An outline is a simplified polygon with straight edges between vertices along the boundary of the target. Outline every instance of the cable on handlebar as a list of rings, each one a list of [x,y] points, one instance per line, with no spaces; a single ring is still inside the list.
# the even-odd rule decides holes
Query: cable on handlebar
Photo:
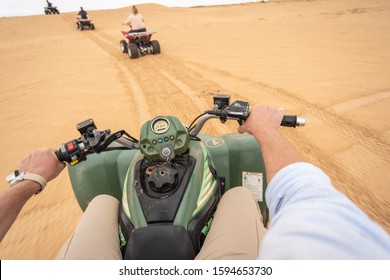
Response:
[[[195,126],[193,126],[194,124],[198,119],[208,113],[206,112],[205,112],[201,114],[194,119],[187,129],[189,133],[190,132],[194,129]]]

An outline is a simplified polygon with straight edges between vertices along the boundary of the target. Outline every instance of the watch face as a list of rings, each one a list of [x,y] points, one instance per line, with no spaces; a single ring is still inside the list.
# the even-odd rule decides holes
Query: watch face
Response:
[[[22,181],[24,177],[25,172],[20,173],[18,170],[15,170],[13,173],[9,174],[6,178],[7,182],[10,183],[11,186],[17,182]]]
[[[9,183],[11,183],[14,179],[15,181],[15,179],[19,174],[19,172],[17,171],[15,171],[13,172],[6,177],[6,181]]]

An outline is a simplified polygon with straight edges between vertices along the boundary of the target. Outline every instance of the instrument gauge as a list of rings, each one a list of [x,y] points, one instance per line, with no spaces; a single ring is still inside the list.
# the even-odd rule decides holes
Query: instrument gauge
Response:
[[[159,117],[152,121],[151,126],[151,130],[156,134],[162,134],[166,133],[169,129],[170,125],[170,123],[167,118]]]

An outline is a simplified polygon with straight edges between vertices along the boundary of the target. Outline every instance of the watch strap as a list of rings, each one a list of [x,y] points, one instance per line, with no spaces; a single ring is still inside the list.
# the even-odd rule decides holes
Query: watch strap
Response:
[[[28,172],[20,172],[17,170],[15,170],[15,171],[6,177],[6,179],[10,184],[12,186],[23,180],[31,180],[37,182],[41,187],[39,191],[35,194],[38,194],[43,191],[47,183],[47,180],[43,177],[37,174],[32,173]]]
[[[37,174],[26,172],[22,172],[23,178],[26,180],[31,180],[36,182],[41,185],[41,189],[35,194],[38,194],[43,191],[47,183],[46,179],[43,177]]]

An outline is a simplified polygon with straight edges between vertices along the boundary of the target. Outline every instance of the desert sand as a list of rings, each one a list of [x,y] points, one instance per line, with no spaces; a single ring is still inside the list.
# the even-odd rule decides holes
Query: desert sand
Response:
[[[294,129],[282,128],[283,133],[306,158],[326,171],[337,189],[345,194],[376,222],[390,232],[390,48],[390,1],[336,0],[280,0],[271,2],[208,7],[170,8],[158,5],[138,5],[139,11],[144,16],[147,28],[158,30],[154,37],[161,43],[162,53],[131,60],[119,50],[123,21],[130,12],[130,8],[111,10],[88,11],[96,26],[96,30],[82,32],[76,29],[74,13],[20,17],[0,18],[0,50],[1,162],[0,177],[4,178],[16,168],[20,159],[33,150],[43,147],[57,148],[63,143],[77,137],[76,123],[92,117],[100,129],[109,128],[113,131],[124,129],[139,138],[139,128],[146,121],[157,115],[175,115],[187,125],[199,114],[211,107],[213,93],[229,93],[232,100],[240,99],[284,108],[287,114],[296,114],[307,118],[307,127]],[[50,183],[42,194],[35,196],[29,201],[0,245],[0,259],[54,259],[62,245],[72,233],[82,214],[74,196],[67,172],[63,173]],[[237,131],[237,123],[222,125],[211,121],[203,132],[215,135]],[[2,191],[9,187],[3,178],[0,184]]]

